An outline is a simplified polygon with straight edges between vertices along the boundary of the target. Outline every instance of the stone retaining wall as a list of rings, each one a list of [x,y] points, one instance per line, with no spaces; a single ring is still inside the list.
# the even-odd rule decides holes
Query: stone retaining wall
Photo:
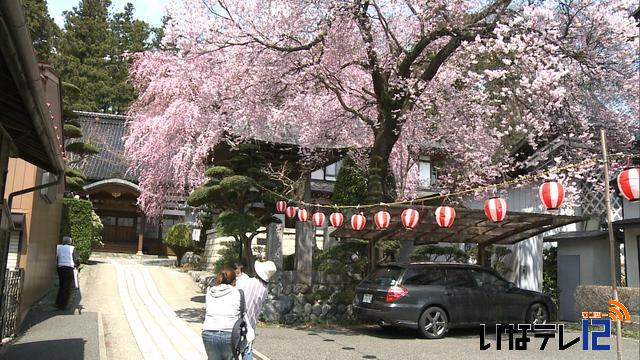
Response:
[[[295,271],[281,271],[276,274],[270,283],[268,298],[264,305],[260,319],[267,322],[289,324],[316,322],[326,322],[333,323],[354,321],[352,305],[355,284],[345,277],[317,272],[313,273],[313,285],[297,282]],[[215,276],[210,272],[204,271],[190,271],[189,273],[199,285],[203,294]]]

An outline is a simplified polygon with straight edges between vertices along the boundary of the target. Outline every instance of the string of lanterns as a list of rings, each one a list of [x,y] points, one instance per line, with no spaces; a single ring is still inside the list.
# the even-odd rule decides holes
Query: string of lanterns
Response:
[[[640,168],[633,168],[627,167],[620,172],[617,178],[618,187],[623,197],[632,202],[640,201]],[[538,193],[540,201],[547,210],[559,210],[565,198],[565,189],[561,182],[554,180],[546,180],[540,185]],[[484,201],[484,213],[492,223],[500,223],[506,219],[508,209],[506,200],[502,197],[494,196]],[[276,204],[276,212],[285,214],[289,218],[293,218],[297,215],[298,221],[305,222],[309,220],[309,213],[307,209],[288,205],[286,201],[280,199]],[[434,215],[437,225],[441,228],[451,228],[456,218],[456,213],[453,207],[443,205],[436,208]],[[411,207],[402,211],[400,218],[403,226],[407,229],[413,229],[418,226],[420,219],[420,213]],[[391,214],[385,210],[379,210],[373,216],[375,228],[379,230],[385,230],[389,228],[391,221]],[[356,213],[351,216],[350,224],[355,231],[363,230],[367,221],[365,215],[359,210],[360,206],[356,206]],[[334,227],[341,227],[344,223],[344,216],[338,209],[350,208],[354,206],[334,206],[337,210],[329,215],[329,223]],[[322,211],[318,210],[311,217],[315,227],[321,227],[325,224],[326,216]],[[397,204],[404,204],[408,202],[404,201],[391,204],[374,204],[362,206],[363,207],[385,206]],[[587,160],[579,163],[583,165],[594,160]],[[449,195],[433,197],[433,199],[451,196]],[[575,167],[576,164],[573,164],[565,168]],[[328,206],[314,205],[319,208]],[[542,176],[538,173],[534,178]],[[467,190],[460,193],[471,192]]]

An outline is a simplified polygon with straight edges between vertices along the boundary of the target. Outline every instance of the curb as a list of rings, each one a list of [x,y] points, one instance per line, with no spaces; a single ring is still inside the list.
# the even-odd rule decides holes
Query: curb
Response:
[[[101,312],[97,312],[98,318],[98,339],[99,355],[99,359],[102,360],[106,360],[108,359],[106,350],[106,346],[104,333],[103,320]]]

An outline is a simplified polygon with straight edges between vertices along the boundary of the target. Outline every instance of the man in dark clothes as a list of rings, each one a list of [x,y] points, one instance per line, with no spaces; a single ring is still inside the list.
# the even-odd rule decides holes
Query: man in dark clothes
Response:
[[[79,261],[76,255],[74,246],[70,245],[72,241],[71,237],[64,236],[61,245],[57,245],[57,254],[56,258],[57,262],[57,270],[59,278],[59,289],[56,302],[57,307],[62,310],[66,308],[68,304],[71,292],[72,285],[74,284],[74,267],[79,266]]]

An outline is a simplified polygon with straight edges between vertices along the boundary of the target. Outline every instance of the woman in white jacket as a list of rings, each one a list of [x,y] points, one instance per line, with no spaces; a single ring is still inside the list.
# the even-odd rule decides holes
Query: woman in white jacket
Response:
[[[236,274],[232,268],[224,268],[216,275],[216,285],[209,288],[206,295],[206,314],[204,322],[202,336],[206,352],[209,360],[229,360],[233,359],[233,354],[231,340],[231,335],[234,324],[240,318],[240,292],[234,287]]]

